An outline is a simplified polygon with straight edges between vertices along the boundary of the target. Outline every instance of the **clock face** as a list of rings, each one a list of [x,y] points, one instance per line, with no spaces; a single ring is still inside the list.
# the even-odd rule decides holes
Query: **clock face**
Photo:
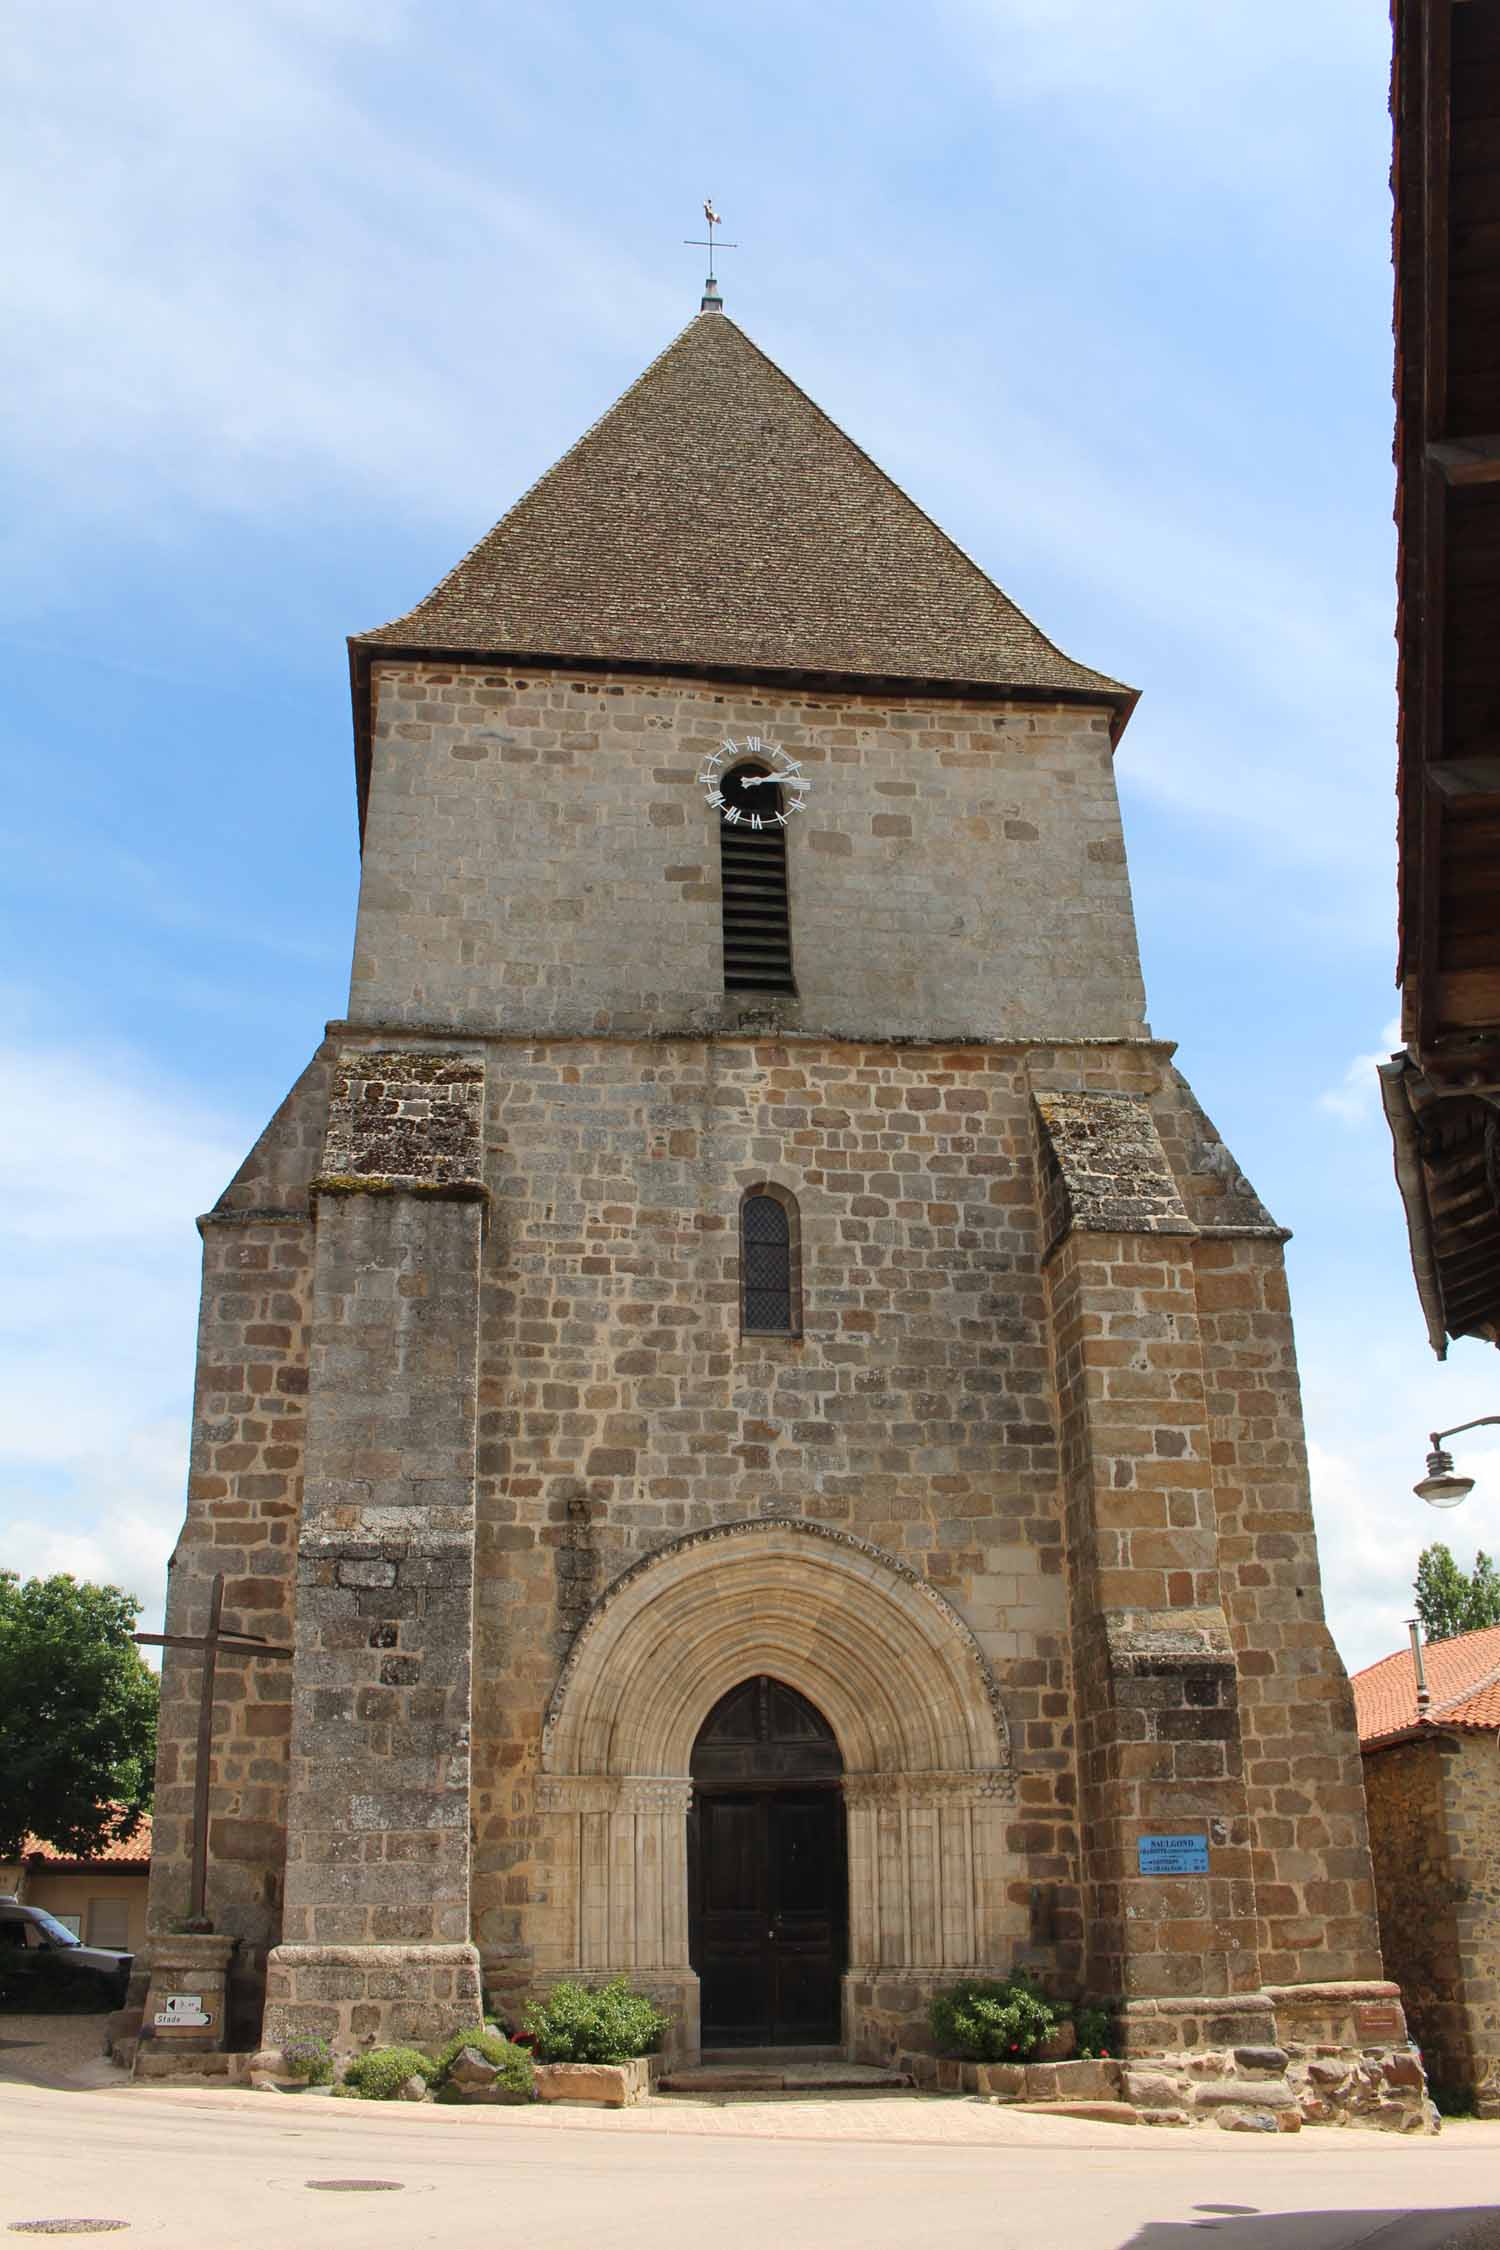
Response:
[[[753,830],[786,826],[791,815],[805,807],[810,784],[799,763],[780,747],[752,734],[742,744],[726,738],[704,761],[696,776],[710,807],[719,813],[725,826],[743,825]]]

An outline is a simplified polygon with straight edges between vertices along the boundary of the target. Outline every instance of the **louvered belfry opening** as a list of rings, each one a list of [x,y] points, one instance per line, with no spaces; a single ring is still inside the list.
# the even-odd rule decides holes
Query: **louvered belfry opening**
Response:
[[[724,982],[726,991],[766,991],[794,994],[782,790],[763,764],[748,762],[735,767],[721,783],[724,800],[720,821]]]

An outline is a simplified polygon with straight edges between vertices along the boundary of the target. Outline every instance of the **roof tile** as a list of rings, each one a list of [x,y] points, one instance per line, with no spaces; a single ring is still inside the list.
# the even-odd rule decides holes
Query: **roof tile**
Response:
[[[1424,1714],[1418,1711],[1414,1662],[1409,1646],[1352,1676],[1360,1741],[1364,1749],[1423,1727],[1483,1731],[1500,1730],[1500,1629],[1499,1625],[1424,1646],[1424,1666],[1431,1700]]]
[[[625,394],[412,611],[352,643],[377,654],[382,647],[904,679],[1098,696],[1125,712],[1133,692],[1061,654],[970,559],[722,312],[701,312]]]
[[[152,1819],[149,1813],[144,1815],[133,1833],[125,1839],[112,1839],[99,1851],[85,1858],[62,1850],[35,1836],[26,1836],[21,1857],[25,1861],[72,1867],[95,1869],[107,1866],[149,1866],[152,1846]]]

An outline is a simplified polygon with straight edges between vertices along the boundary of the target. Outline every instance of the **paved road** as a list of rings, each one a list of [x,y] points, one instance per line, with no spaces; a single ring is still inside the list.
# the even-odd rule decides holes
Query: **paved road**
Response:
[[[650,2107],[636,2112],[476,2111],[114,2086],[69,2091],[0,2081],[0,2223],[66,2217],[120,2218],[155,2244],[205,2250],[368,2250],[371,2239],[402,2248],[495,2240],[572,2250],[968,2250],[1352,2250],[1429,2250],[1463,2241],[1467,2250],[1500,2250],[1500,2126],[1466,2125],[1424,2142],[1344,2130],[1269,2140],[1210,2132],[1170,2134],[1019,2116],[976,2103],[908,2098]],[[349,2178],[399,2181],[392,2192],[327,2192],[308,2182]]]

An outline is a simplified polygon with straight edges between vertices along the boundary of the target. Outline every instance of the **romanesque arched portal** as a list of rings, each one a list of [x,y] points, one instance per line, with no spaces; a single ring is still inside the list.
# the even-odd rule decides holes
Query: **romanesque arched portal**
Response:
[[[630,1569],[606,1592],[580,1630],[551,1701],[544,1736],[539,1806],[553,1828],[550,1939],[538,1964],[544,1975],[626,1973],[671,1999],[686,2050],[698,2046],[696,1983],[688,1956],[686,1827],[692,1746],[708,1712],[733,1686],[760,1673],[787,1683],[824,1713],[839,1742],[848,1815],[850,1965],[846,1982],[844,2039],[867,2052],[890,2043],[933,1985],[963,1969],[1007,1961],[1024,1930],[1025,1914],[1007,1895],[1004,1823],[1013,1785],[1007,1728],[995,1680],[971,1631],[950,1603],[909,1568],[867,1542],[803,1519],[752,1519],[689,1535]]]

